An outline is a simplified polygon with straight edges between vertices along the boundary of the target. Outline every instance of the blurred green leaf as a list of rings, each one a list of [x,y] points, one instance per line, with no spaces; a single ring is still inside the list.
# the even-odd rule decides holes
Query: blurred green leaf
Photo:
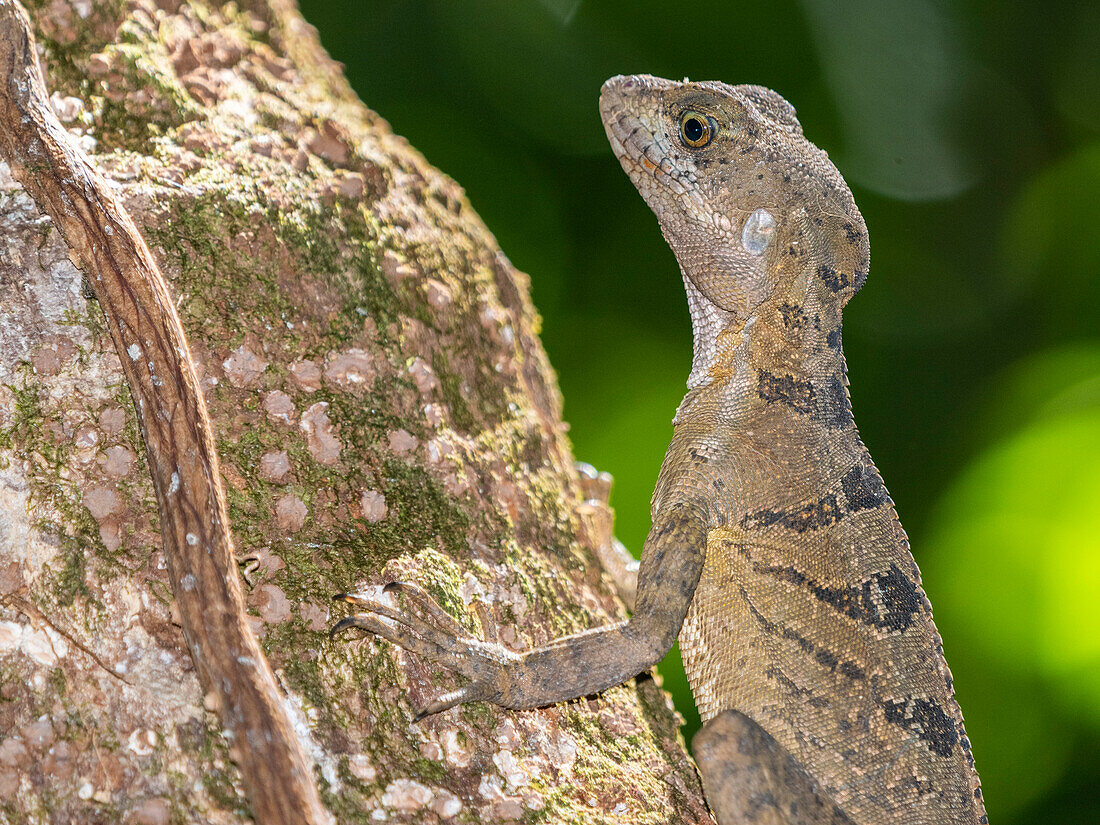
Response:
[[[1027,284],[1032,293],[1041,299],[1034,308],[1039,322],[1053,326],[1057,332],[1094,333],[1100,313],[1100,293],[1095,280],[1100,272],[1100,233],[1097,229],[1100,218],[1100,141],[1092,141],[1065,155],[1044,168],[1023,187],[1007,211],[1002,232],[999,262],[1006,276],[1006,284]]]
[[[596,106],[601,83],[629,61],[627,50],[613,31],[587,28],[580,17],[565,26],[559,13],[541,2],[508,0],[443,0],[434,4],[438,24],[458,60],[466,81],[480,93],[484,106],[482,125],[495,140],[510,140],[516,130],[543,144],[568,153],[606,152],[606,142]]]
[[[562,24],[568,25],[581,5],[582,0],[539,0],[547,9],[559,19]]]
[[[951,136],[949,113],[960,105],[967,77],[974,77],[946,9],[923,0],[801,0],[820,53],[822,68],[843,124],[845,143],[843,162],[848,178],[874,191],[906,200],[941,199],[959,194],[973,182],[976,173]]]
[[[1015,362],[998,376],[981,404],[981,408],[972,423],[971,440],[985,445],[1006,440],[1022,428],[1049,418],[1100,408],[1100,342],[1083,341],[1025,357]]]
[[[1066,716],[1100,729],[1100,464],[1100,344],[1046,354],[1007,374],[990,397],[991,415],[983,416],[1001,436],[979,454],[947,488],[926,536],[918,542],[924,561],[925,581],[951,655],[968,650],[955,674],[974,739],[987,745],[978,749],[979,766],[986,770],[987,795],[1007,811],[1023,805],[1056,781],[1069,746]],[[1009,430],[1006,409],[1015,411],[1016,427]]]
[[[588,369],[601,378],[574,389],[572,381],[563,379],[566,414],[571,423],[571,435],[577,457],[616,477],[611,502],[616,512],[616,534],[637,557],[650,528],[649,507],[659,468],[672,433],[672,418],[683,395],[690,364],[690,346],[677,345],[646,335],[646,330],[605,317],[585,326],[586,337],[579,339],[587,351]],[[625,351],[641,369],[624,370],[618,357]]]
[[[1094,133],[1100,132],[1100,35],[1100,5],[1093,3],[1081,3],[1076,10],[1076,22],[1069,27],[1067,40],[1058,51],[1054,80],[1054,99],[1062,115],[1068,120],[1078,124]]]
[[[943,577],[950,579],[946,598],[968,605],[966,622],[958,632],[980,636],[981,646],[1001,659],[1005,666],[1036,669],[1080,703],[1080,709],[1100,724],[1100,562],[1100,446],[1100,409],[1088,409],[1044,420],[1027,427],[980,456],[945,495],[945,502],[925,550],[936,555]],[[991,599],[975,599],[974,587],[997,596]]]
[[[984,657],[951,634],[945,643],[945,652],[951,663],[958,699],[963,710],[967,734],[972,743],[975,763],[982,781],[984,798],[991,822],[1003,822],[1013,815],[1020,815],[1051,791],[1073,768],[1074,725],[1061,711],[1047,686],[1032,674],[1017,668],[1007,669]],[[941,631],[949,617],[938,606],[943,600],[934,582],[930,587]],[[1021,820],[1029,825],[1062,821],[1031,816]]]
[[[923,548],[937,562],[941,603],[967,614],[955,632],[974,636],[974,644],[1001,660],[1003,667],[1038,672],[1100,726],[1100,482],[1100,405],[1089,405],[1051,413],[1025,425],[978,456],[946,492]],[[977,598],[976,588],[994,598]]]

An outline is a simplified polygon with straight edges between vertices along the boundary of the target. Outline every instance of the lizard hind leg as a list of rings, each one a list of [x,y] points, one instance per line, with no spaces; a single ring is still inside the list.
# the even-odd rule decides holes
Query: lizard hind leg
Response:
[[[706,799],[719,825],[741,825],[748,822],[757,825],[852,825],[852,821],[782,746],[752,719],[737,711],[727,709],[708,721],[693,739],[692,750],[701,776]]]

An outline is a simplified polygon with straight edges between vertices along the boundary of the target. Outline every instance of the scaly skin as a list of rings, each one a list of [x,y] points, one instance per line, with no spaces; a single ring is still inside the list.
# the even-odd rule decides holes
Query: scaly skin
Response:
[[[657,663],[678,633],[687,673],[705,724],[693,746],[709,802],[719,822],[933,825],[986,823],[979,784],[931,610],[891,500],[852,421],[840,332],[841,309],[866,279],[870,254],[864,222],[844,181],[827,156],[804,138],[792,106],[764,87],[670,81],[635,75],[613,78],[604,87],[599,105],[609,140],[623,167],[654,212],[683,272],[695,335],[694,363],[652,502],[652,526],[637,573],[637,599],[630,621],[567,637],[520,655],[469,637],[422,592],[403,584],[414,609],[402,610],[384,590],[344,597],[365,609],[336,627],[360,626],[468,676],[471,684],[434,702],[425,714],[479,698],[513,708],[535,707],[603,690]]]

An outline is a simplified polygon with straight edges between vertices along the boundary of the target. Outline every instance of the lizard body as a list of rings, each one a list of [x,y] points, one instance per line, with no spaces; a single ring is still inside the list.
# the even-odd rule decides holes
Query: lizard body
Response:
[[[937,825],[987,822],[972,758],[928,601],[890,497],[853,424],[841,340],[841,309],[866,278],[870,256],[865,225],[845,182],[825,154],[805,139],[791,105],[764,87],[670,81],[636,75],[608,80],[599,105],[609,140],[622,165],[655,214],[682,270],[694,329],[693,367],[652,501],[652,526],[639,567],[616,563],[621,593],[636,593],[629,621],[573,635],[521,654],[470,637],[420,589],[400,584],[344,597],[364,609],[335,628],[358,625],[470,677],[471,683],[435,701],[425,714],[479,698],[513,708],[531,708],[597,692],[656,664],[678,635],[688,677],[704,726],[692,744],[708,801],[720,822]],[[412,609],[400,608],[390,595],[395,588],[406,592]]]

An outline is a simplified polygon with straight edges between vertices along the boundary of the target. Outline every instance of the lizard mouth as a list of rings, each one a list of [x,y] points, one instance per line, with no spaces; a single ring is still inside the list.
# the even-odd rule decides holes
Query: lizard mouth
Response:
[[[677,86],[670,81],[648,75],[620,75],[606,81],[601,90],[599,109],[608,139],[623,168],[652,209],[665,191],[670,191],[675,195],[693,201],[699,197],[692,189],[693,170],[682,169],[674,160],[675,149],[662,122],[662,99],[665,91]]]
[[[642,101],[656,91],[659,96],[660,79],[645,75],[615,76],[605,82],[601,90],[599,109],[606,133],[613,150],[628,174],[633,178],[635,173],[644,171],[650,174],[660,171],[664,157],[660,149],[661,139],[655,124],[650,122],[652,109],[647,113],[650,117],[643,116]]]

